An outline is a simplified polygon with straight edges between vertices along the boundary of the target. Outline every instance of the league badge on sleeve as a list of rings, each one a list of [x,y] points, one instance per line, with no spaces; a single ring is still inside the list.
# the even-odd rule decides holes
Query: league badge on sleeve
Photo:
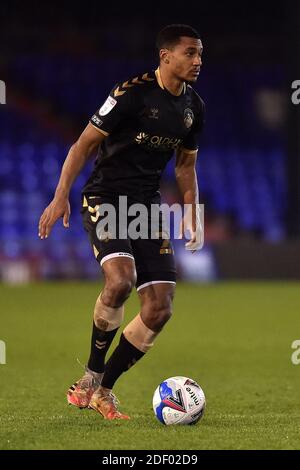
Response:
[[[108,114],[113,108],[117,103],[117,102],[113,97],[109,96],[105,102],[102,106],[99,111],[99,115],[102,116],[104,116]]]

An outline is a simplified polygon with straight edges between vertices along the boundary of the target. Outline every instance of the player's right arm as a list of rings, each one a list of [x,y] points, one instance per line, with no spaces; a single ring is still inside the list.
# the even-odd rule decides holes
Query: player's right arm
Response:
[[[71,186],[95,148],[113,131],[121,120],[126,118],[130,114],[134,114],[137,106],[137,100],[134,100],[132,96],[135,88],[134,82],[119,83],[115,85],[102,107],[91,117],[90,122],[77,141],[71,148],[65,161],[62,170],[59,182],[52,201],[42,214],[39,224],[39,235],[41,239],[48,237],[52,227],[59,218],[63,216],[63,225],[68,228],[69,224],[70,209],[69,200],[69,194]]]
[[[74,143],[70,149],[63,165],[59,181],[55,193],[54,198],[41,215],[39,223],[39,237],[43,239],[48,237],[53,226],[59,218],[63,217],[63,224],[65,228],[69,227],[70,208],[69,199],[69,194],[73,183],[76,178],[93,152],[105,138],[107,134],[102,132],[90,123],[89,123],[76,142]]]

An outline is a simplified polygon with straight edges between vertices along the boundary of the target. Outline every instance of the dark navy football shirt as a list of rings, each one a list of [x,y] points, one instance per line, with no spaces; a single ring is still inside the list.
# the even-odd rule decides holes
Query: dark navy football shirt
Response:
[[[89,195],[115,196],[126,195],[138,201],[149,202],[159,194],[159,187],[161,174],[167,163],[173,157],[174,151],[182,147],[192,152],[198,149],[198,136],[204,124],[205,105],[203,101],[190,85],[184,83],[183,90],[180,96],[174,95],[164,88],[160,76],[159,69],[116,84],[104,104],[90,119],[91,124],[99,131],[107,136],[99,147],[94,169],[83,189],[83,193]]]

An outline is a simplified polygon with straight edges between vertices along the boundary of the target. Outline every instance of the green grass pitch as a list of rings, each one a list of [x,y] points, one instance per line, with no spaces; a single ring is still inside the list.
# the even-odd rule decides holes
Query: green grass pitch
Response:
[[[0,286],[0,339],[6,342],[6,365],[0,365],[0,449],[231,449],[300,449],[300,365],[292,365],[292,341],[300,338],[300,283],[269,283],[225,283],[202,285],[178,284],[174,307],[174,315],[156,342],[155,347],[136,365],[119,379],[115,391],[121,402],[121,409],[132,417],[131,422],[107,422],[92,410],[80,410],[67,405],[65,394],[69,386],[82,375],[82,370],[76,361],[77,357],[84,363],[88,357],[93,306],[101,286],[95,283],[53,283],[16,287]],[[164,426],[157,421],[152,410],[152,395],[157,385],[164,379],[174,375],[190,376],[201,384],[206,394],[207,408],[203,419],[195,426]],[[138,313],[138,298],[134,292],[126,304],[126,322]]]

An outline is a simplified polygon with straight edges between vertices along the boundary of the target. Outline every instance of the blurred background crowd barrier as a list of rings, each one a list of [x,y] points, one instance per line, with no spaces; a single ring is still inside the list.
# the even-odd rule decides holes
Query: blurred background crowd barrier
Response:
[[[204,46],[203,65],[198,82],[194,87],[207,104],[206,126],[199,140],[198,174],[201,202],[205,204],[205,244],[203,249],[194,255],[185,251],[183,243],[175,241],[179,277],[186,280],[203,281],[234,278],[300,278],[300,191],[299,110],[291,102],[291,82],[299,78],[299,37],[300,11],[287,4],[220,2],[182,7],[182,3],[152,4],[148,12],[121,4],[105,6],[92,2],[86,8],[80,3],[72,6],[67,2],[55,4],[23,2],[2,2],[0,7],[1,23],[0,79],[6,83],[6,104],[0,105],[0,279],[7,282],[25,282],[38,279],[95,279],[99,277],[99,269],[82,226],[80,214],[80,191],[92,168],[92,163],[86,167],[75,183],[71,195],[72,214],[68,231],[58,222],[49,239],[42,241],[37,238],[39,216],[53,196],[63,162],[70,147],[86,125],[90,117],[103,102],[115,83],[157,67],[155,35],[164,26],[173,22],[190,24],[200,32]],[[162,192],[163,200],[172,204],[180,199],[175,183],[173,158],[163,176]]]

